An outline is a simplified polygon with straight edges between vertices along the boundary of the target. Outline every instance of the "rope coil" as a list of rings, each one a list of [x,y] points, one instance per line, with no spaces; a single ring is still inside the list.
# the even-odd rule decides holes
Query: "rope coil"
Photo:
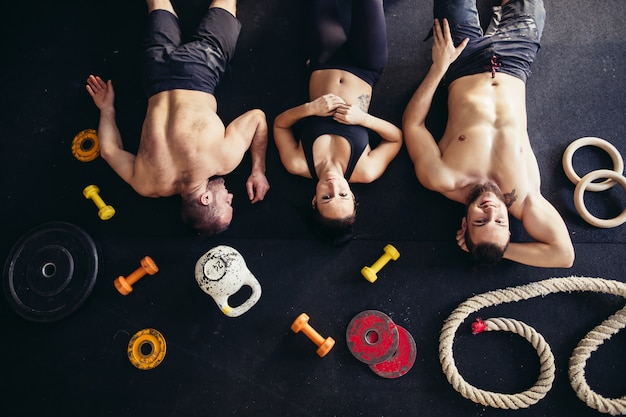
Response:
[[[458,329],[468,316],[483,308],[510,302],[515,302],[549,294],[568,292],[594,292],[610,294],[626,298],[626,284],[618,281],[595,278],[570,276],[566,278],[553,278],[521,286],[497,290],[473,296],[459,305],[444,322],[439,339],[439,356],[443,371],[452,387],[464,397],[482,405],[505,409],[513,409],[526,408],[535,404],[544,397],[551,388],[555,373],[554,358],[549,345],[536,330],[520,321],[503,318],[491,318],[484,321],[484,325],[479,331],[508,331],[522,336],[536,349],[540,362],[540,374],[534,386],[524,392],[513,394],[498,393],[477,388],[466,382],[457,369],[453,355],[454,337]],[[626,305],[593,329],[578,343],[569,361],[569,376],[570,382],[578,397],[590,407],[604,413],[615,415],[626,415],[626,396],[614,399],[604,397],[594,392],[585,380],[585,366],[592,353],[601,345],[626,326]]]

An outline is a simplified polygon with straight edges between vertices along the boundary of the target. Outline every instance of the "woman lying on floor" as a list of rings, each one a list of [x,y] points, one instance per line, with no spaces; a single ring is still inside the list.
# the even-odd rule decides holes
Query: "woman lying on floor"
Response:
[[[382,0],[362,0],[353,2],[350,29],[347,35],[340,19],[336,0],[315,0],[313,6],[310,39],[310,54],[309,102],[285,111],[276,117],[274,124],[274,137],[283,165],[292,174],[317,180],[316,192],[312,204],[317,229],[331,242],[338,243],[349,240],[356,217],[356,200],[349,183],[369,183],[379,178],[399,151],[402,144],[402,131],[391,123],[368,114],[373,88],[380,78],[387,62],[387,49],[386,26]],[[373,150],[370,145],[368,128],[383,139]]]

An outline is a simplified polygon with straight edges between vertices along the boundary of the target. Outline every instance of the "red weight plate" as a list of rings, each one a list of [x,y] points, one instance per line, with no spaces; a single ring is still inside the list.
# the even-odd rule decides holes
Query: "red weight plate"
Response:
[[[415,361],[417,352],[415,341],[409,332],[401,326],[396,325],[399,336],[399,340],[397,350],[391,358],[382,362],[370,365],[370,368],[378,375],[384,378],[397,378],[407,373],[412,367]]]
[[[381,312],[373,310],[366,310],[356,315],[349,324],[346,333],[346,339],[349,350],[358,360],[367,364],[373,364],[385,361],[391,357],[395,352],[398,346],[398,332],[396,326],[388,316]]]

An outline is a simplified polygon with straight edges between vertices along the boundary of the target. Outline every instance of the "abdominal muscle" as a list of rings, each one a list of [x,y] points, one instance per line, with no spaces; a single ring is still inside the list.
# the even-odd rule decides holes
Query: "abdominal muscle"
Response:
[[[311,75],[309,83],[309,93],[311,101],[326,94],[334,94],[342,98],[347,104],[356,105],[362,110],[367,112],[371,98],[372,90],[370,85],[350,72],[338,69],[324,69],[314,71]]]
[[[536,160],[531,148],[527,132],[525,102],[525,86],[522,81],[506,74],[497,73],[493,79],[490,72],[458,78],[450,85],[448,100],[448,120],[445,132],[439,144],[444,162],[466,179],[459,189],[447,193],[449,198],[464,202],[466,190],[473,184],[494,181],[505,194],[515,189],[518,196],[525,195],[530,187],[539,186],[539,175]]]

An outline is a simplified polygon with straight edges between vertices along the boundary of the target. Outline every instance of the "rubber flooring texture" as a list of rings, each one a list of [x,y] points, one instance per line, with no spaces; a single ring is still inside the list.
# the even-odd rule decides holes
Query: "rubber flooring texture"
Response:
[[[73,135],[86,128],[97,128],[98,112],[85,90],[85,80],[91,72],[113,80],[116,92],[117,120],[127,149],[136,150],[146,105],[140,81],[139,54],[146,13],[144,2],[110,1],[13,2],[4,6],[0,107],[0,179],[2,185],[0,254],[6,257],[17,240],[33,227],[52,221],[70,222],[86,230],[97,244],[101,262],[97,283],[82,307],[61,321],[37,324],[17,316],[3,297],[0,303],[3,366],[2,415],[131,416],[146,414],[158,416],[453,416],[602,416],[577,398],[568,380],[568,360],[578,341],[596,325],[625,305],[622,297],[592,292],[555,294],[483,309],[467,318],[456,335],[453,354],[462,377],[481,389],[507,393],[521,392],[534,384],[540,371],[536,351],[518,336],[502,332],[472,336],[469,323],[477,317],[510,317],[531,325],[544,337],[555,355],[556,372],[553,386],[539,403],[517,411],[505,411],[466,400],[448,383],[438,358],[439,337],[444,321],[458,305],[473,295],[558,277],[585,276],[626,282],[626,226],[600,230],[582,221],[573,204],[573,186],[562,172],[561,157],[569,142],[584,136],[599,136],[626,153],[626,55],[624,51],[626,1],[546,0],[547,20],[540,51],[527,86],[528,130],[542,175],[542,191],[564,217],[574,242],[577,258],[571,269],[542,269],[504,262],[492,268],[474,269],[453,238],[462,214],[460,206],[423,188],[416,179],[405,148],[378,182],[354,188],[360,204],[355,239],[336,249],[318,243],[306,224],[306,208],[314,189],[310,181],[290,176],[282,167],[270,137],[266,173],[272,187],[263,203],[251,205],[245,199],[244,182],[250,168],[249,157],[226,180],[235,195],[235,218],[229,230],[216,238],[198,240],[188,235],[179,220],[179,198],[151,199],[139,197],[100,159],[86,163],[77,161],[70,152]],[[263,108],[270,123],[280,111],[306,100],[305,56],[301,48],[304,0],[240,1],[238,12],[243,28],[235,57],[217,94],[220,115],[226,123],[250,108]],[[429,67],[431,43],[422,41],[432,22],[431,1],[397,0],[385,2],[390,52],[388,68],[374,91],[371,112],[399,124],[405,105]],[[369,309],[382,311],[413,335],[418,351],[415,366],[398,379],[381,379],[351,355],[345,341],[346,326],[357,313]],[[237,248],[264,290],[259,302],[240,318],[228,318],[198,287],[193,276],[196,259],[220,243]],[[593,354],[585,373],[592,390],[608,398],[626,396],[626,334],[620,332]],[[149,326],[162,332],[168,346],[162,365],[146,372],[129,364],[126,349],[132,334]],[[304,335],[291,333],[290,324],[302,311],[309,314],[312,324],[324,337],[331,336],[338,342],[325,358],[317,357],[314,346]],[[112,285],[115,277],[133,272],[144,255],[150,255],[161,269],[155,276],[143,278],[129,296],[121,296]],[[609,191],[586,195],[587,206],[598,216],[616,216],[626,205],[625,192],[616,186]],[[384,268],[373,285],[365,281],[358,271],[376,260],[389,242],[399,250],[401,257]],[[604,152],[584,147],[575,154],[574,165],[580,174],[611,164]],[[98,219],[95,206],[83,197],[82,188],[97,183],[104,199],[118,210],[106,223]],[[186,34],[196,27],[207,1],[174,2]],[[513,226],[514,238],[526,239],[518,224]],[[442,115],[440,105],[433,115],[435,125]]]

